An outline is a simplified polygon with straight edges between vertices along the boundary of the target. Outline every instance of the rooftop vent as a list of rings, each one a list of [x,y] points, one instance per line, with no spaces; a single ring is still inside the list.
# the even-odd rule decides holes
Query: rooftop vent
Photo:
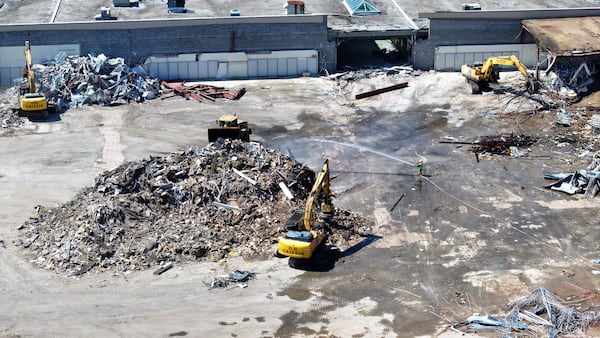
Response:
[[[168,8],[184,8],[185,6],[185,0],[168,0],[167,4]]]
[[[463,4],[462,7],[463,10],[481,10],[481,5],[478,3],[469,3],[467,4]]]
[[[138,0],[113,0],[113,6],[116,7],[139,7],[139,3]]]
[[[380,14],[380,12],[374,5],[369,2],[365,0],[344,0],[345,5],[352,15],[365,15]]]
[[[100,14],[95,16],[95,20],[115,20],[118,18],[114,16],[111,16],[109,7],[101,7],[101,11]]]
[[[168,0],[167,3],[168,8],[168,12],[173,13],[192,13],[196,12],[194,10],[185,8],[185,0]]]
[[[240,11],[236,9],[231,9],[230,12],[230,16],[240,16]]]

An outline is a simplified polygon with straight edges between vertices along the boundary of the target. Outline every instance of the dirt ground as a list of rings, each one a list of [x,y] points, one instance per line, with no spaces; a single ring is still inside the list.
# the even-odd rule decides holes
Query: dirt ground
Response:
[[[598,273],[598,199],[545,190],[544,173],[585,170],[598,146],[589,122],[597,107],[591,97],[578,103],[588,108],[566,106],[574,123],[569,127],[556,125],[557,109],[533,112],[540,104],[511,94],[472,95],[460,74],[434,72],[387,75],[383,72],[371,75],[347,74],[336,81],[326,78],[312,78],[218,83],[233,89],[246,88],[247,94],[239,101],[196,102],[178,97],[116,107],[87,107],[71,109],[48,122],[27,122],[16,131],[4,131],[0,141],[0,241],[0,336],[67,337],[96,336],[293,337],[451,337],[448,325],[474,314],[505,315],[508,301],[540,285],[564,298],[574,300],[591,294],[581,306],[597,305]],[[252,124],[253,140],[285,153],[317,170],[325,156],[330,159],[334,204],[374,219],[373,236],[346,248],[333,269],[326,272],[306,272],[289,268],[285,259],[248,261],[236,256],[222,261],[178,265],[158,277],[151,270],[127,273],[90,273],[74,278],[40,269],[27,259],[27,251],[17,246],[20,225],[35,213],[35,205],[54,207],[75,197],[82,188],[92,185],[96,176],[124,162],[207,144],[207,126],[224,112],[237,113]],[[439,142],[446,140],[476,141],[481,135],[526,134],[537,138],[524,157],[485,155],[476,158],[469,145]],[[251,271],[254,275],[245,287],[209,288],[212,278],[237,270]],[[359,100],[354,95],[404,81],[409,81],[409,87]],[[425,177],[419,178],[415,163],[425,160]]]

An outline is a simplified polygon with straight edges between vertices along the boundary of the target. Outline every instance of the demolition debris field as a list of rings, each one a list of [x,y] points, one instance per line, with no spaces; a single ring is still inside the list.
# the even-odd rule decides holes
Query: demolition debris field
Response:
[[[99,271],[112,270],[115,274],[167,264],[203,260],[217,261],[238,254],[248,259],[266,259],[273,255],[273,246],[286,229],[285,222],[290,215],[290,210],[304,210],[304,203],[313,185],[315,174],[308,168],[275,151],[266,149],[256,143],[248,143],[237,140],[226,140],[201,148],[197,147],[184,152],[125,164],[98,177],[94,186],[82,190],[73,200],[54,209],[36,207],[37,215],[23,224],[22,233],[25,239],[21,245],[35,252],[32,259],[39,267],[80,276],[92,269]],[[329,243],[346,248],[358,238],[369,234],[370,227],[367,219],[343,210],[336,210],[335,225],[329,233]],[[278,183],[286,184],[293,197],[292,201],[285,197]]]
[[[3,193],[0,211],[0,279],[3,297],[0,306],[0,335],[45,336],[226,336],[249,337],[334,336],[444,336],[452,323],[460,330],[492,320],[475,314],[493,314],[499,321],[514,310],[505,306],[536,289],[526,301],[585,316],[581,321],[557,321],[577,333],[593,319],[600,286],[596,278],[598,197],[566,194],[548,189],[544,174],[581,171],[594,162],[598,139],[593,124],[599,102],[593,94],[576,103],[563,104],[552,91],[529,97],[508,92],[473,95],[459,74],[415,71],[403,68],[349,72],[331,77],[217,83],[235,92],[245,88],[246,94],[238,100],[188,100],[178,95],[115,106],[82,106],[70,108],[46,122],[23,121],[9,116],[8,105],[3,105],[0,187]],[[325,158],[329,158],[338,227],[331,230],[330,244],[339,245],[343,255],[328,272],[305,272],[289,268],[286,260],[271,257],[270,252],[288,215],[302,207],[313,176]],[[253,143],[228,142],[208,145],[206,128],[223,113],[236,113],[250,124]],[[409,86],[359,100],[356,95],[405,82]],[[521,77],[508,74],[504,83],[521,90]],[[295,196],[291,201],[282,192],[279,183],[284,182]],[[528,315],[531,328],[543,328],[541,319]],[[419,178],[415,163],[425,161],[425,175]],[[503,322],[499,329],[513,329],[516,324]],[[160,267],[172,267],[160,275],[152,274]]]

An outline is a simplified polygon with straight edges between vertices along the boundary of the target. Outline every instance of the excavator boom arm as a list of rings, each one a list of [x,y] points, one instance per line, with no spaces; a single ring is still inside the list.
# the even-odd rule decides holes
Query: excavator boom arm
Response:
[[[520,61],[516,56],[512,55],[510,57],[513,62],[513,63],[522,74],[523,74],[525,78],[529,80],[531,78],[531,74],[527,71],[527,69]]]
[[[479,66],[473,66],[469,64],[466,64],[461,67],[461,73],[468,81],[471,84],[473,93],[480,93],[482,88],[489,88],[489,84],[497,81],[499,77],[499,70],[496,66],[511,66],[517,68],[525,78],[528,83],[529,91],[533,92],[537,91],[538,83],[534,78],[527,70],[527,69],[515,55],[508,56],[493,56],[488,58]]]
[[[320,192],[322,188],[326,198],[326,206],[331,202],[328,201],[330,197],[329,178],[328,159],[325,159],[321,170],[318,174],[316,178],[315,182],[311,190],[307,199],[305,210],[304,219],[304,226],[306,231],[310,231],[313,227],[315,222],[315,218],[313,213],[313,209]]]
[[[481,74],[485,77],[489,77],[493,71],[494,66],[500,65],[509,66],[513,66],[517,68],[525,77],[529,78],[530,74],[528,73],[526,68],[514,54],[509,56],[497,56],[488,58],[484,63],[481,68]]]
[[[28,82],[28,87],[29,93],[35,93],[36,91],[35,80],[35,76],[34,72],[32,68],[32,55],[30,47],[30,42],[26,40],[25,45],[25,54],[27,78]]]

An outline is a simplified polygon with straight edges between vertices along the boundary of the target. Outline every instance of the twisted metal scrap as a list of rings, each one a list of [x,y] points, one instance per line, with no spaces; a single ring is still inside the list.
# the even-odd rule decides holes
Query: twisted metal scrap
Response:
[[[579,311],[574,307],[565,306],[565,301],[542,287],[538,287],[533,291],[517,298],[508,304],[511,309],[505,319],[497,319],[491,316],[471,316],[465,321],[454,323],[451,328],[459,332],[458,328],[466,326],[466,332],[489,331],[495,331],[501,333],[503,338],[514,337],[521,337],[525,334],[535,336],[545,333],[548,337],[553,338],[561,334],[583,334],[592,323],[600,321],[598,314],[590,309]]]
[[[595,311],[587,310],[582,312],[577,310],[573,307],[568,307],[564,305],[564,300],[542,287],[538,287],[533,291],[512,301],[508,306],[513,308],[513,312],[529,312],[537,315],[546,314],[550,325],[549,329],[556,329],[562,333],[572,333],[578,331],[584,331],[592,322],[600,320],[600,318]]]
[[[35,65],[36,78],[41,84],[40,88],[49,100],[56,102],[58,107],[64,108],[95,104],[102,105],[115,105],[128,103],[131,101],[140,102],[146,99],[151,99],[158,95],[160,88],[160,80],[147,77],[145,70],[141,66],[130,67],[126,65],[123,58],[109,58],[102,54],[98,56],[68,56],[64,53],[56,55],[55,60],[45,65]]]
[[[511,135],[483,136],[482,136],[476,146],[472,147],[471,151],[478,153],[485,153],[483,152],[502,155],[509,155],[511,147],[525,147],[534,144],[536,140],[533,137],[525,135],[517,135],[509,134]]]

